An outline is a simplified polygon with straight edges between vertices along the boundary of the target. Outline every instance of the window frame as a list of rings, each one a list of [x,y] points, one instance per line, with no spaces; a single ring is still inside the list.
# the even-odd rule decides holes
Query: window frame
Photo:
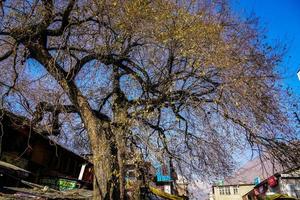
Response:
[[[231,195],[231,193],[230,186],[226,186],[228,187],[225,187],[225,195]]]
[[[233,186],[233,193],[234,195],[238,195],[239,193],[239,186]]]
[[[221,195],[225,195],[225,188],[223,187],[219,187],[219,194]]]

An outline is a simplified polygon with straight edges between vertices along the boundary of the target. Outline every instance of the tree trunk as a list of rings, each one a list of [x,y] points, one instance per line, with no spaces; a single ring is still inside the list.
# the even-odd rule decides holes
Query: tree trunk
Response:
[[[126,156],[126,150],[125,137],[125,133],[123,133],[127,130],[124,128],[120,127],[116,129],[116,134],[115,132],[116,138],[116,142],[118,150],[118,152],[117,156],[119,169],[119,180],[120,186],[119,184],[120,190],[120,199],[125,199],[126,193],[125,187],[126,181],[125,183],[125,178]]]
[[[92,144],[93,157],[94,169],[94,190],[93,199],[114,200],[120,199],[119,183],[117,175],[118,171],[118,166],[116,160],[116,155],[111,154],[110,151],[115,151],[114,147],[110,144],[106,144],[99,138],[95,140],[98,141],[97,144]]]
[[[126,104],[121,103],[125,103],[117,97],[113,108],[114,114],[112,126],[113,134],[116,138],[116,143],[118,151],[117,152],[117,157],[119,169],[118,178],[119,176],[120,198],[121,200],[125,199],[140,200],[140,189],[141,185],[140,174],[138,173],[135,174],[137,179],[132,189],[133,193],[131,196],[128,196],[126,192],[126,173],[128,164],[132,165],[136,164],[138,159],[134,156],[136,152],[131,152],[126,145],[126,138],[129,134],[130,120],[127,116],[127,111]],[[138,172],[139,165],[136,165],[135,168],[136,172]]]
[[[121,106],[116,103],[117,101],[119,104],[119,99],[115,102],[114,109],[114,113],[113,122],[111,127],[114,135],[116,139],[117,150],[117,159],[118,163],[119,171],[118,175],[119,181],[120,199],[122,200],[126,198],[126,194],[125,183],[126,185],[125,175],[126,171],[125,171],[127,159],[126,158],[126,136],[129,124],[127,120],[126,109],[124,105]]]
[[[119,180],[118,175],[119,171],[117,155],[117,151],[116,142],[115,138],[110,129],[109,122],[102,122],[94,116],[90,110],[84,110],[82,117],[90,140],[91,148],[93,156],[94,172],[94,190],[93,199],[108,200],[115,200],[120,199]]]
[[[26,47],[30,50],[31,56],[44,65],[48,72],[53,76],[68,95],[71,101],[78,110],[86,129],[90,141],[93,158],[95,181],[94,186],[94,199],[107,200],[120,199],[120,186],[118,174],[119,174],[118,159],[118,154],[115,136],[112,133],[110,129],[110,122],[104,121],[98,118],[94,113],[87,100],[77,87],[74,81],[67,80],[65,71],[57,64],[55,60],[43,45],[42,41],[37,40],[37,43],[25,42]]]

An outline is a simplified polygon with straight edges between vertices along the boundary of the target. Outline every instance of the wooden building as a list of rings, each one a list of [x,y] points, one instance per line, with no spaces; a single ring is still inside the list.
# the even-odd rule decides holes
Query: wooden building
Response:
[[[49,138],[49,134],[41,129],[34,128],[30,126],[30,121],[24,117],[18,116],[9,112],[4,112],[0,110],[0,129],[2,132],[0,139],[0,192],[6,187],[15,187],[22,188],[26,187],[23,180],[42,185],[46,185],[57,190],[65,190],[79,188],[92,189],[93,175],[93,166],[91,162],[79,155],[58,144]],[[174,197],[174,183],[176,176],[170,161],[166,163],[170,165],[162,165],[159,169],[155,169],[150,162],[136,161],[132,158],[127,158],[126,169],[126,188],[128,196],[135,186],[135,182],[143,181],[141,182],[153,181],[149,192],[161,196],[170,196]],[[162,188],[165,192],[158,190]],[[175,199],[185,199],[179,197]]]
[[[17,186],[22,178],[35,183],[50,184],[50,186],[57,185],[59,181],[64,180],[65,184],[76,182],[76,187],[80,187],[84,186],[92,188],[92,176],[91,163],[82,157],[56,143],[48,137],[47,133],[43,132],[42,130],[34,129],[30,126],[30,122],[26,118],[18,116],[8,112],[1,111],[0,125],[2,130],[0,159],[3,164],[2,166],[0,162],[0,184],[7,186]],[[10,163],[10,168],[6,165]]]

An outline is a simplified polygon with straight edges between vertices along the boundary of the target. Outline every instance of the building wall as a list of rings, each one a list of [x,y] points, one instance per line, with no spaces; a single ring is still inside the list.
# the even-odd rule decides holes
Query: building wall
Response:
[[[293,171],[287,174],[283,173],[280,178],[280,189],[283,194],[288,194],[288,195],[293,197],[300,198],[300,169],[296,169],[298,170],[293,170]]]
[[[34,132],[30,133],[31,129],[24,125],[13,125],[9,118],[5,118],[5,121],[2,121],[4,133],[2,139],[2,143],[0,160],[17,166],[34,173],[31,174],[29,181],[37,182],[39,177],[60,176],[77,179],[81,168],[81,165],[88,162],[83,158],[63,147],[55,143],[45,136]]]
[[[286,179],[282,178],[280,180],[280,191],[277,192],[281,192],[283,194],[287,194],[292,197],[299,198],[300,198],[300,179],[298,178],[292,179],[294,178],[290,178]]]
[[[214,193],[213,198],[215,200],[242,200],[242,196],[249,192],[249,191],[253,189],[254,185],[234,185],[228,186],[224,185],[226,186],[216,186],[212,189],[214,189]],[[238,189],[234,191],[235,188],[237,188]]]
[[[256,199],[259,197],[263,198],[267,195],[270,195],[276,193],[282,194],[286,194],[292,197],[299,198],[300,198],[300,170],[295,171],[278,175],[275,175],[278,182],[278,184],[274,186],[270,186],[267,179],[258,185],[257,184],[256,190],[257,194],[255,195],[254,189],[249,193],[245,197],[246,200]]]

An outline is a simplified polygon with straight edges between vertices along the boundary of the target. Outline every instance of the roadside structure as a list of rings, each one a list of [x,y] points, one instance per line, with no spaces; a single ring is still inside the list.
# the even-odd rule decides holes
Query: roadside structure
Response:
[[[182,198],[183,199],[187,199],[189,195],[188,188],[188,182],[183,176],[177,175],[173,165],[172,160],[171,158],[166,158],[164,162],[165,163],[158,163],[154,165],[156,173],[155,176],[154,180],[150,184],[155,188],[167,194],[174,195]]]
[[[250,191],[254,186],[254,184],[250,183],[248,184],[238,184],[228,185],[230,184],[222,185],[217,185],[213,186],[213,199],[216,200],[241,200],[243,195]]]
[[[294,169],[280,172],[272,175],[261,182],[254,187],[253,189],[243,196],[243,200],[254,200],[263,199],[269,196],[277,194],[286,195],[290,196],[288,197],[300,198],[300,167]]]
[[[85,187],[92,189],[92,178],[93,176],[90,162],[79,155],[60,145],[48,137],[49,136],[47,132],[43,132],[42,129],[34,129],[30,126],[30,122],[26,118],[15,115],[12,113],[1,110],[1,128],[3,132],[1,139],[0,167],[1,179],[0,183],[1,187],[5,187],[18,186],[22,185],[20,180],[26,180],[34,183],[46,185],[56,189],[63,190]]]
[[[262,160],[258,157],[248,162],[242,167],[235,172],[232,176],[220,181],[212,186],[212,193],[210,199],[213,200],[242,200],[243,196],[253,189],[253,188],[263,180],[267,178],[276,172],[280,171],[282,167],[273,163],[269,159]]]

